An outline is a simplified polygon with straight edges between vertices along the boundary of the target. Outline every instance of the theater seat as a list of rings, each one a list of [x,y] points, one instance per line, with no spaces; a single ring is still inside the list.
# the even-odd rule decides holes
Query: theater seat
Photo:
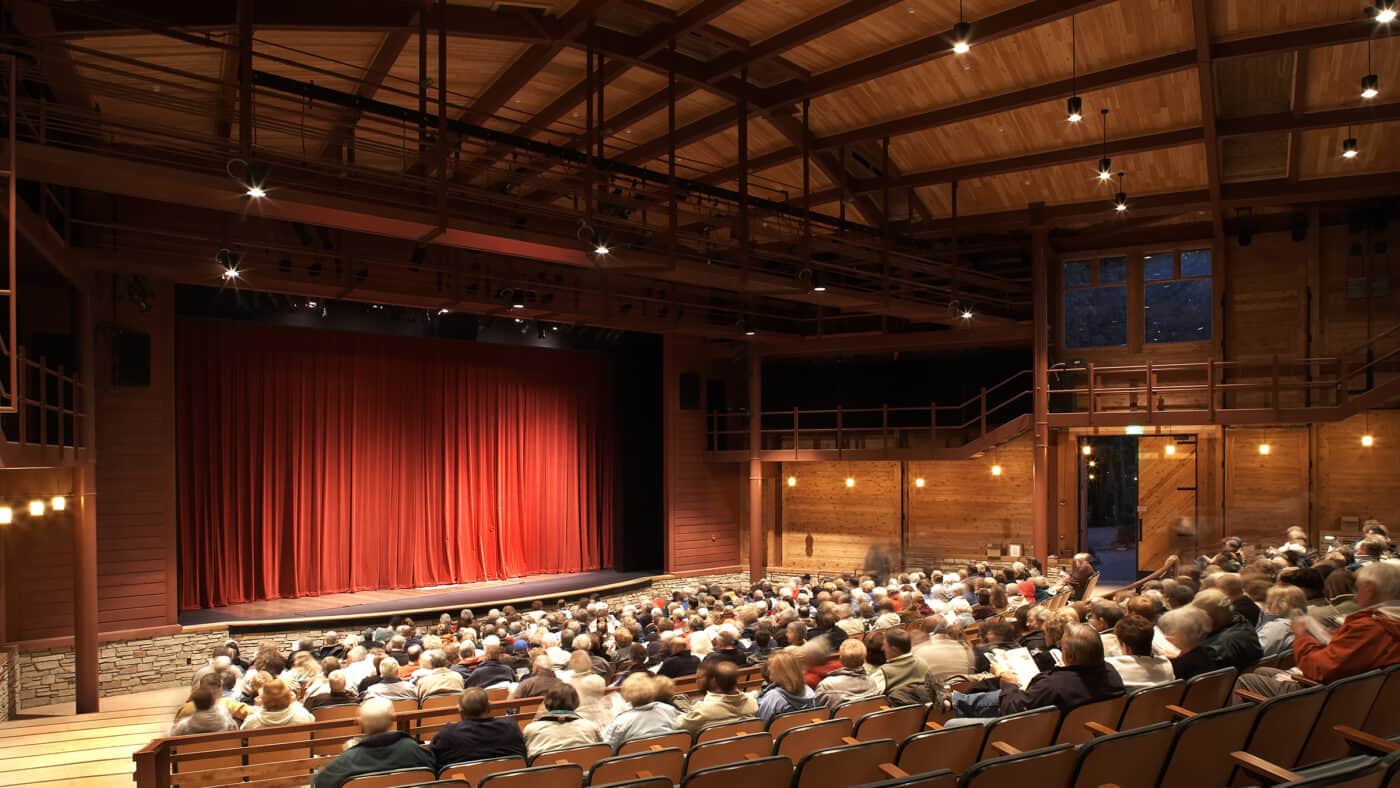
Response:
[[[914,774],[947,769],[960,775],[979,759],[987,733],[986,725],[967,725],[921,732],[907,738],[900,744],[896,762],[901,769]]]
[[[527,767],[526,761],[522,758],[512,756],[457,763],[441,768],[438,773],[439,778],[448,778],[464,780],[473,786],[478,785],[485,777],[499,772],[523,769]]]
[[[695,740],[697,744],[749,733],[760,732],[764,730],[764,723],[756,718],[751,720],[743,720],[732,722],[714,724],[706,727],[697,732]]]
[[[773,753],[774,743],[766,731],[747,735],[728,738],[696,745],[686,755],[685,770],[687,774],[700,770],[769,756]]]
[[[363,775],[349,779],[343,784],[348,788],[398,788],[402,786],[409,786],[436,780],[436,775],[432,769],[419,768],[395,770]]]
[[[1093,734],[1085,727],[1086,723],[1092,722],[1110,728],[1118,728],[1127,700],[1126,695],[1120,697],[1083,705],[1064,714],[1054,743],[1080,744],[1089,741],[1093,738]]]
[[[1175,719],[1166,706],[1180,703],[1185,687],[1185,682],[1181,680],[1174,681],[1139,689],[1129,695],[1122,719],[1118,728],[1124,731],[1164,722],[1170,722]]]
[[[843,717],[851,719],[853,722],[871,713],[891,707],[887,698],[879,697],[866,699],[849,701],[838,706],[832,713],[832,717]]]
[[[669,748],[661,750],[643,753],[616,756],[601,760],[594,764],[588,775],[588,785],[595,785],[653,776],[667,777],[673,785],[680,783],[684,772],[685,754],[678,749]]]
[[[1400,735],[1400,665],[1395,665],[1384,670],[1385,681],[1381,689],[1377,694],[1369,714],[1362,728],[1365,732],[1385,738]]]
[[[987,733],[980,759],[993,758],[1003,754],[995,745],[999,742],[1021,751],[1037,750],[1051,744],[1060,719],[1060,712],[1058,708],[1051,706],[1026,711],[989,720],[987,724]]]
[[[1344,739],[1333,730],[1337,726],[1359,727],[1365,724],[1374,701],[1380,693],[1387,678],[1384,672],[1377,670],[1334,682],[1328,686],[1327,698],[1318,716],[1297,763],[1301,766],[1307,766],[1342,757],[1348,752]]]
[[[565,763],[579,765],[586,773],[596,762],[612,756],[612,748],[606,744],[591,744],[564,748],[538,753],[529,759],[530,766],[544,766],[557,765]]]
[[[1238,674],[1234,668],[1229,667],[1197,675],[1187,681],[1182,698],[1178,705],[1196,712],[1212,711],[1229,704],[1231,692]]]
[[[1102,785],[1112,784],[1122,788],[1154,788],[1171,749],[1176,733],[1173,723],[1159,723],[1155,725],[1096,738],[1078,746],[1079,760],[1072,785],[1076,788],[1097,788]]]
[[[1259,704],[1254,728],[1244,749],[1254,755],[1287,768],[1292,768],[1297,764],[1310,732],[1326,700],[1328,689],[1322,685],[1277,696]],[[1236,779],[1235,785],[1245,784]]]
[[[885,738],[898,742],[919,731],[922,727],[928,711],[928,707],[921,705],[909,705],[870,713],[858,720],[854,729],[854,737],[863,741],[869,741]]]
[[[1223,786],[1229,783],[1234,764],[1230,754],[1242,749],[1252,729],[1258,708],[1253,705],[1238,705],[1213,711],[1190,715],[1177,724],[1177,736],[1160,782],[1161,788],[1203,788],[1207,786]]]
[[[701,769],[687,774],[681,785],[682,788],[776,788],[787,784],[791,778],[793,769],[791,761],[787,757],[773,756],[735,764]]]
[[[769,722],[766,729],[776,741],[783,733],[796,727],[828,721],[831,717],[830,713],[824,708],[818,708],[801,710],[778,715]]]
[[[776,739],[772,754],[788,756],[796,761],[805,755],[820,749],[843,745],[845,739],[853,734],[851,719],[842,717],[791,729]]]
[[[864,784],[856,788],[956,788],[958,781],[958,776],[946,769],[933,772],[907,775],[877,782]]]
[[[633,740],[619,745],[616,751],[616,755],[625,755],[659,749],[675,748],[685,753],[692,747],[693,738],[690,733],[678,732]]]
[[[823,749],[806,754],[797,764],[792,781],[792,788],[845,788],[862,783],[878,781],[886,776],[880,769],[880,764],[892,764],[896,753],[896,744],[892,740],[884,739],[875,741],[861,742]]]
[[[583,770],[576,764],[542,766],[496,773],[488,776],[475,788],[583,788]]]
[[[969,769],[962,777],[959,784],[960,788],[1051,788],[1067,788],[1076,762],[1076,753],[1072,745],[1055,745],[1051,747],[981,761]]]

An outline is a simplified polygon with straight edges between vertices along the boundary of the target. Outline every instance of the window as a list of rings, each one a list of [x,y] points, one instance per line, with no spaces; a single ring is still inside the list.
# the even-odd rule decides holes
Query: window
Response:
[[[1123,256],[1093,260],[1067,261],[1063,264],[1064,282],[1064,299],[1063,303],[1065,347],[1072,348],[1123,346],[1127,344],[1127,260]]]
[[[1212,335],[1213,291],[1211,252],[1207,249],[1182,251],[1179,255],[1168,252],[1147,254],[1144,258],[1144,284],[1145,342],[1150,343],[1202,342],[1210,340]]]

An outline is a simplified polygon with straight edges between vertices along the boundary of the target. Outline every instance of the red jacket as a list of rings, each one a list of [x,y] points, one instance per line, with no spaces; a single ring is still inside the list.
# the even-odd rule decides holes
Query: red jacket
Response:
[[[1292,647],[1296,665],[1305,677],[1316,682],[1328,683],[1376,669],[1400,663],[1400,606],[1389,605],[1350,614],[1327,646],[1323,646],[1309,634],[1295,636]]]
[[[826,662],[808,667],[804,673],[804,682],[810,687],[814,688],[830,673],[840,668],[839,655],[833,654]]]

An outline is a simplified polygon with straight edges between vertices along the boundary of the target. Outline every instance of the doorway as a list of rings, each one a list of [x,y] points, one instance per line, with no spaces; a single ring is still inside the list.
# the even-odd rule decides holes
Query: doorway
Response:
[[[1080,436],[1078,446],[1081,516],[1081,545],[1093,557],[1103,584],[1124,585],[1160,568],[1169,555],[1192,556],[1196,550],[1196,495],[1197,449],[1195,436]]]

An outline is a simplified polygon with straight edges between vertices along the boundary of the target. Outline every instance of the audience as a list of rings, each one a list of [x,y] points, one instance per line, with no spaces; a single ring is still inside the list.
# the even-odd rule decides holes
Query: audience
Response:
[[[841,704],[849,701],[865,699],[879,694],[872,680],[865,670],[867,655],[866,645],[859,640],[851,638],[842,642],[839,652],[840,667],[825,676],[817,686],[815,691],[817,703],[834,711]]]
[[[629,707],[617,715],[602,731],[603,740],[616,748],[629,741],[676,732],[680,710],[658,698],[658,681],[645,672],[631,673],[621,684],[620,694]]]
[[[296,698],[286,682],[281,679],[273,679],[262,685],[259,691],[257,705],[250,710],[241,727],[246,730],[270,727],[276,727],[313,722],[314,717]]]
[[[870,673],[877,694],[887,695],[904,686],[926,683],[931,675],[928,665],[911,653],[911,641],[909,633],[900,629],[888,629],[883,636],[885,662]]]
[[[1158,627],[1175,650],[1176,656],[1170,658],[1174,674],[1179,679],[1188,679],[1216,668],[1215,661],[1200,645],[1208,633],[1211,621],[1209,615],[1199,608],[1188,606],[1169,610],[1158,619]]]
[[[1152,654],[1153,626],[1147,619],[1136,615],[1128,615],[1118,619],[1113,631],[1120,653],[1106,658],[1106,663],[1117,672],[1125,689],[1130,690],[1170,681],[1176,676],[1170,659]]]
[[[758,702],[758,717],[767,723],[777,716],[788,712],[814,708],[816,704],[816,694],[804,681],[801,661],[790,651],[784,651],[773,655],[763,667],[763,675],[767,683],[759,693]]]
[[[1207,635],[1201,643],[1201,647],[1209,656],[1215,669],[1231,667],[1242,673],[1258,662],[1262,655],[1260,642],[1253,626],[1240,616],[1225,593],[1217,589],[1207,589],[1198,593],[1191,604],[1206,613],[1210,621]]]
[[[1265,605],[1262,611],[1263,620],[1257,631],[1263,657],[1267,658],[1291,651],[1293,639],[1292,620],[1306,614],[1306,599],[1302,590],[1295,586],[1280,585],[1271,587],[1267,592]]]
[[[224,705],[218,702],[219,698],[215,691],[206,681],[192,691],[188,702],[193,706],[193,712],[174,723],[168,733],[172,736],[229,731],[238,729],[239,725]]]
[[[677,729],[694,733],[709,725],[757,718],[758,704],[752,696],[738,690],[738,668],[729,662],[717,662],[708,667],[698,675],[698,686],[704,694],[701,700],[695,703],[676,722]]]
[[[394,715],[391,701],[383,698],[371,698],[360,705],[359,722],[364,735],[351,743],[344,752],[318,771],[312,781],[312,788],[338,788],[355,776],[390,770],[417,768],[436,769],[436,764],[433,753],[423,747],[409,734],[393,729]]]
[[[599,727],[595,723],[578,715],[579,695],[575,688],[567,683],[560,683],[549,690],[544,698],[544,711],[524,729],[527,754],[532,758],[540,753],[569,747],[600,743],[602,739]]]
[[[464,689],[460,696],[458,706],[461,721],[444,727],[431,740],[430,749],[439,768],[468,761],[510,756],[525,757],[526,743],[519,726],[512,717],[490,717],[490,702],[486,692],[478,687]]]

